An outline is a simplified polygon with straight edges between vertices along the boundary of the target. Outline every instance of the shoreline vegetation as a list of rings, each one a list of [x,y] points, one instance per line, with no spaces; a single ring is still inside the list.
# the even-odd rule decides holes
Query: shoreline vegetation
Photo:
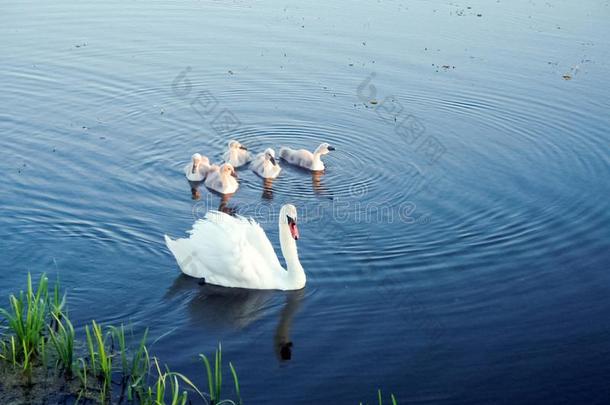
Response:
[[[229,361],[228,372],[223,370],[222,348],[220,344],[211,358],[203,354],[198,354],[202,364],[202,371],[207,377],[207,392],[199,388],[189,377],[174,371],[149,352],[147,344],[148,329],[139,337],[134,336],[133,331],[122,324],[118,326],[102,325],[93,320],[85,326],[85,335],[83,341],[77,339],[74,327],[68,316],[65,293],[57,280],[51,288],[47,276],[43,274],[35,288],[28,273],[27,289],[9,297],[9,308],[0,308],[0,403],[60,403],[99,404],[182,405],[193,403],[202,403],[212,405],[243,405],[239,380],[235,366]],[[224,398],[222,392],[231,387],[232,399]],[[382,393],[379,389],[377,397],[378,404],[383,405]],[[390,405],[398,405],[395,397],[391,394]]]

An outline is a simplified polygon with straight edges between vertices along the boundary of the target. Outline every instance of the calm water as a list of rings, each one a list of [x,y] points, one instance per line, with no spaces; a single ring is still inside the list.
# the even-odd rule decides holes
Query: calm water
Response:
[[[124,2],[4,1],[0,13],[0,106],[0,246],[2,254],[0,298],[24,286],[27,272],[58,274],[69,293],[70,312],[76,324],[94,319],[106,323],[131,323],[138,332],[150,325],[154,353],[177,370],[205,381],[197,353],[210,353],[219,340],[241,376],[243,396],[252,404],[350,404],[373,399],[377,386],[397,394],[402,403],[605,402],[610,394],[610,271],[609,143],[610,7],[608,1],[416,2],[306,2],[188,1]],[[299,249],[308,277],[308,287],[297,293],[235,291],[202,286],[182,275],[163,242],[163,233],[180,236],[209,209],[221,208],[257,217],[278,250],[275,214],[286,201],[298,205],[301,217]],[[195,150],[219,160],[228,138],[237,138],[254,150],[282,144],[310,148],[325,140],[338,149],[326,158],[327,172],[319,178],[287,166],[273,185],[266,185],[249,170],[240,171],[241,190],[227,202],[203,189],[195,201],[180,170]],[[278,346],[293,341],[291,360],[283,360]]]

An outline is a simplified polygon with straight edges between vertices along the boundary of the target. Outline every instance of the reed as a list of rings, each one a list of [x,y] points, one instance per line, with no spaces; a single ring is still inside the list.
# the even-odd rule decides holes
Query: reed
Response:
[[[188,391],[182,389],[180,383],[183,383],[194,391],[206,402],[204,394],[185,376],[179,373],[170,371],[166,365],[165,371],[162,371],[157,358],[153,358],[154,366],[157,376],[153,384],[142,391],[138,397],[139,404],[144,405],[184,405],[189,402]]]
[[[50,324],[48,327],[49,337],[57,358],[56,363],[56,368],[64,371],[68,377],[72,376],[74,364],[74,348],[75,334],[73,326],[69,319],[66,317],[60,319],[58,314],[52,311],[52,315],[55,326],[54,329]]]
[[[78,358],[77,363],[77,367],[75,367],[75,372],[79,380],[80,384],[80,389],[78,393],[78,399],[80,400],[82,396],[87,396],[89,386],[88,385],[88,375],[87,362],[82,358]]]
[[[105,329],[95,321],[85,327],[85,354],[74,361],[77,354],[75,329],[66,312],[66,294],[61,292],[59,282],[55,283],[51,295],[47,278],[43,273],[35,289],[30,274],[28,274],[26,291],[9,297],[9,309],[0,309],[0,317],[6,318],[6,326],[1,325],[0,346],[0,365],[6,365],[17,372],[22,372],[27,378],[27,385],[33,385],[32,372],[36,367],[36,376],[47,377],[47,356],[56,363],[54,369],[63,371],[68,394],[78,395],[77,401],[107,403],[117,399],[118,394],[112,392],[112,378],[120,376],[121,392],[117,403],[124,403],[125,390],[128,403],[147,405],[184,405],[189,403],[189,393],[194,393],[207,403],[213,405],[231,405],[242,404],[239,379],[233,363],[228,363],[238,402],[222,398],[223,380],[223,360],[222,347],[219,343],[212,360],[202,353],[200,357],[205,366],[209,395],[205,394],[185,375],[172,371],[166,366],[162,369],[157,358],[150,356],[147,346],[148,328],[134,348],[129,345],[124,324],[118,327],[110,326]],[[74,375],[81,386],[76,388],[70,383]],[[383,405],[382,394],[378,389],[378,404]],[[390,395],[391,405],[398,405],[395,396]],[[36,391],[45,396],[44,389]]]
[[[378,405],[383,405],[383,397],[381,389],[378,389],[377,394]],[[397,401],[394,395],[392,394],[390,395],[391,405],[397,405]],[[361,403],[360,401],[360,405],[363,405],[362,401]]]
[[[215,352],[214,357],[214,365],[212,368],[210,361],[204,354],[199,354],[202,360],[206,369],[207,379],[211,405],[216,405],[222,402],[221,398],[222,386],[222,348],[219,342],[218,348]],[[231,363],[229,363],[230,368],[236,392],[239,398],[239,402],[241,405],[241,398],[238,378],[235,369]]]
[[[127,376],[129,371],[128,366],[127,353],[127,349],[125,333],[125,329],[123,324],[121,324],[120,327],[109,326],[110,335],[113,341],[112,348],[114,349],[115,342],[118,347],[118,353],[122,369],[123,375]]]
[[[104,333],[102,327],[93,320],[91,330],[88,324],[85,329],[87,340],[88,351],[90,355],[90,368],[94,376],[100,380],[101,386],[100,398],[104,403],[110,393],[112,377],[112,357],[107,350],[107,339],[108,335]]]
[[[135,396],[142,393],[145,382],[151,366],[150,356],[146,345],[148,329],[146,329],[140,342],[138,347],[134,352],[131,358],[130,366],[128,374],[127,389],[127,396],[129,401],[132,401]]]
[[[240,391],[239,381],[236,370],[231,362],[229,362],[229,367],[234,381],[235,391],[238,398],[238,404],[242,404],[241,392]]]
[[[38,352],[40,356],[40,361],[42,365],[43,369],[47,370],[47,351],[46,347],[47,347],[45,339],[41,339],[38,350]]]
[[[32,367],[37,358],[44,353],[48,298],[48,278],[43,273],[35,291],[32,282],[32,277],[28,273],[26,293],[22,291],[17,295],[10,295],[9,300],[9,309],[0,308],[0,315],[7,320],[7,329],[10,334],[10,343],[8,355],[14,367],[19,366],[27,377],[28,384],[31,384]]]
[[[188,399],[188,393],[185,391],[181,391],[177,375],[172,374],[167,367],[165,372],[162,372],[157,358],[153,359],[157,374],[157,378],[154,384],[146,390],[144,395],[140,398],[140,405],[163,405],[167,404],[166,399],[167,386],[169,382],[170,401],[169,404],[174,405],[183,405],[187,403]]]
[[[9,358],[7,357],[9,354],[9,347],[6,341],[2,338],[1,340],[0,338],[0,360],[7,361],[9,361]]]
[[[65,315],[63,311],[66,304],[67,294],[65,291],[62,295],[60,289],[60,283],[58,278],[54,285],[53,294],[49,297],[49,301],[50,313],[54,322],[60,319]]]
[[[122,403],[126,397],[129,402],[146,398],[147,384],[150,372],[151,362],[146,344],[148,328],[144,333],[139,343],[133,350],[128,344],[126,329],[124,325],[118,327],[110,326],[105,329],[93,320],[92,324],[85,327],[86,343],[86,349],[88,356],[79,358],[76,363],[75,373],[80,383],[79,399],[96,400],[95,395],[100,403],[114,400],[119,394],[112,392],[112,376],[120,377],[120,396],[117,402]]]

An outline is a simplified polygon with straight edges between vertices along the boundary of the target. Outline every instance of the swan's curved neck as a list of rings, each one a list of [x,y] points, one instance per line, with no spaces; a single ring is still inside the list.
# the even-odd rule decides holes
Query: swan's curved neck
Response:
[[[312,165],[310,169],[318,171],[319,170],[324,170],[324,165],[321,159],[321,152],[319,152],[317,148],[313,155],[313,160]]]
[[[280,219],[279,226],[280,244],[283,256],[286,262],[288,281],[291,289],[299,289],[305,286],[306,279],[305,274],[302,266],[299,261],[296,243],[292,236],[289,228],[287,224]]]

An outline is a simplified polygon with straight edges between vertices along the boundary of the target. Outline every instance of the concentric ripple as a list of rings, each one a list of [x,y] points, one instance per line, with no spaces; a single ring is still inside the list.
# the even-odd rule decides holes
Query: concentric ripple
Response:
[[[376,387],[396,392],[401,402],[598,402],[608,396],[607,340],[610,230],[608,56],[606,9],[573,2],[474,2],[466,6],[436,2],[356,2],[349,5],[318,1],[289,4],[250,2],[93,2],[85,3],[6,1],[0,16],[2,38],[0,136],[0,248],[4,265],[0,286],[3,297],[22,288],[27,273],[57,275],[67,290],[70,315],[76,326],[92,320],[150,329],[151,353],[186,375],[201,375],[197,353],[209,353],[220,341],[238,370],[249,402],[290,404],[370,402]],[[306,290],[294,293],[227,291],[181,275],[162,235],[180,237],[211,208],[257,218],[279,255],[277,213],[284,202],[298,205],[299,256],[308,278]],[[223,197],[185,180],[182,169],[196,151],[219,163],[229,139],[238,139],[254,153],[283,146],[313,150],[323,141],[337,148],[324,158],[326,172],[315,175],[281,161],[282,174],[268,183],[245,167],[238,170],[239,192]],[[239,124],[227,129],[217,125],[221,113],[233,114]],[[280,348],[292,347],[292,360],[284,360]]]

